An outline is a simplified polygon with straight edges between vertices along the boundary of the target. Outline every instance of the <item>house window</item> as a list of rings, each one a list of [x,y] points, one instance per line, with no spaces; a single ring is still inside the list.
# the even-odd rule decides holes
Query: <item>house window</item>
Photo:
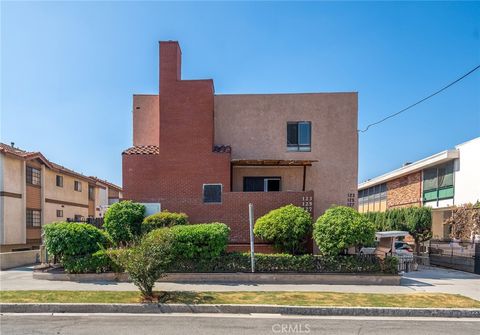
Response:
[[[79,181],[74,181],[74,190],[80,192],[82,191],[82,183]]]
[[[28,209],[26,211],[26,226],[29,227],[40,227],[41,225],[41,211],[38,210]]]
[[[386,207],[387,191],[387,187],[386,183],[382,183],[363,190],[358,190],[358,199],[359,211],[381,211],[383,203]],[[354,204],[354,196],[356,195],[351,196],[349,195],[350,200],[347,200],[347,204]]]
[[[277,192],[281,190],[281,177],[244,177],[243,184],[243,192]]]
[[[28,184],[37,185],[41,185],[41,171],[38,169],[28,166],[26,168],[26,181]]]
[[[75,214],[74,217],[74,221],[77,222],[82,222],[83,220],[83,216],[78,214]]]
[[[203,202],[206,203],[221,203],[222,201],[222,184],[204,184],[203,187]]]
[[[437,167],[426,169],[423,172],[423,201],[435,201],[445,199],[453,198],[454,194],[453,164],[453,161],[448,163]]]
[[[94,187],[89,185],[88,192],[88,196],[89,200],[94,200]]]
[[[56,210],[56,216],[59,217],[63,217],[63,210]]]
[[[311,151],[311,122],[305,121],[299,122],[287,122],[287,147],[288,151]]]
[[[59,187],[63,187],[63,176],[59,175],[56,175],[56,186]]]

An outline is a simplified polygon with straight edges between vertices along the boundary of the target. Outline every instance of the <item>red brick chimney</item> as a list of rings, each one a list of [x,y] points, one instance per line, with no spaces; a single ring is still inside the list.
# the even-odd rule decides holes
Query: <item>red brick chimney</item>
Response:
[[[160,41],[160,64],[159,68],[160,70],[160,91],[168,86],[168,82],[169,83],[175,82],[181,80],[181,50],[178,41]]]

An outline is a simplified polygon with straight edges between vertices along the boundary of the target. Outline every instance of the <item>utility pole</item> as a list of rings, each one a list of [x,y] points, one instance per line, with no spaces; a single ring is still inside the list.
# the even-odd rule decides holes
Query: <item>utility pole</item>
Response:
[[[254,248],[254,242],[253,225],[254,217],[254,208],[252,203],[249,203],[249,217],[250,243],[251,263],[251,272],[254,273],[255,271],[255,267]]]

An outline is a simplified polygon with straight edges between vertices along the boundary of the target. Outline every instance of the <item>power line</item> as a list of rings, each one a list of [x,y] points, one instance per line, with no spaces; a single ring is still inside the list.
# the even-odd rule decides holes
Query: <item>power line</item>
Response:
[[[369,128],[373,126],[381,123],[400,114],[417,105],[429,99],[445,90],[460,81],[480,68],[480,64],[474,68],[454,81],[445,86],[437,91],[407,107],[378,121],[370,124],[364,129],[362,130],[358,130],[358,132],[365,133]]]

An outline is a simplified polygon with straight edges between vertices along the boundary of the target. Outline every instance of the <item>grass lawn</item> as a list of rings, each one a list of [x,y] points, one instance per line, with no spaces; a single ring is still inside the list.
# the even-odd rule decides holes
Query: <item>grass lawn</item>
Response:
[[[475,300],[459,295],[435,293],[389,294],[347,293],[319,292],[170,292],[159,301],[165,303],[212,304],[263,304],[309,306],[333,306],[356,307],[403,307],[460,308],[480,308],[480,301]],[[142,299],[138,291],[0,291],[0,302],[23,303],[140,303]]]

